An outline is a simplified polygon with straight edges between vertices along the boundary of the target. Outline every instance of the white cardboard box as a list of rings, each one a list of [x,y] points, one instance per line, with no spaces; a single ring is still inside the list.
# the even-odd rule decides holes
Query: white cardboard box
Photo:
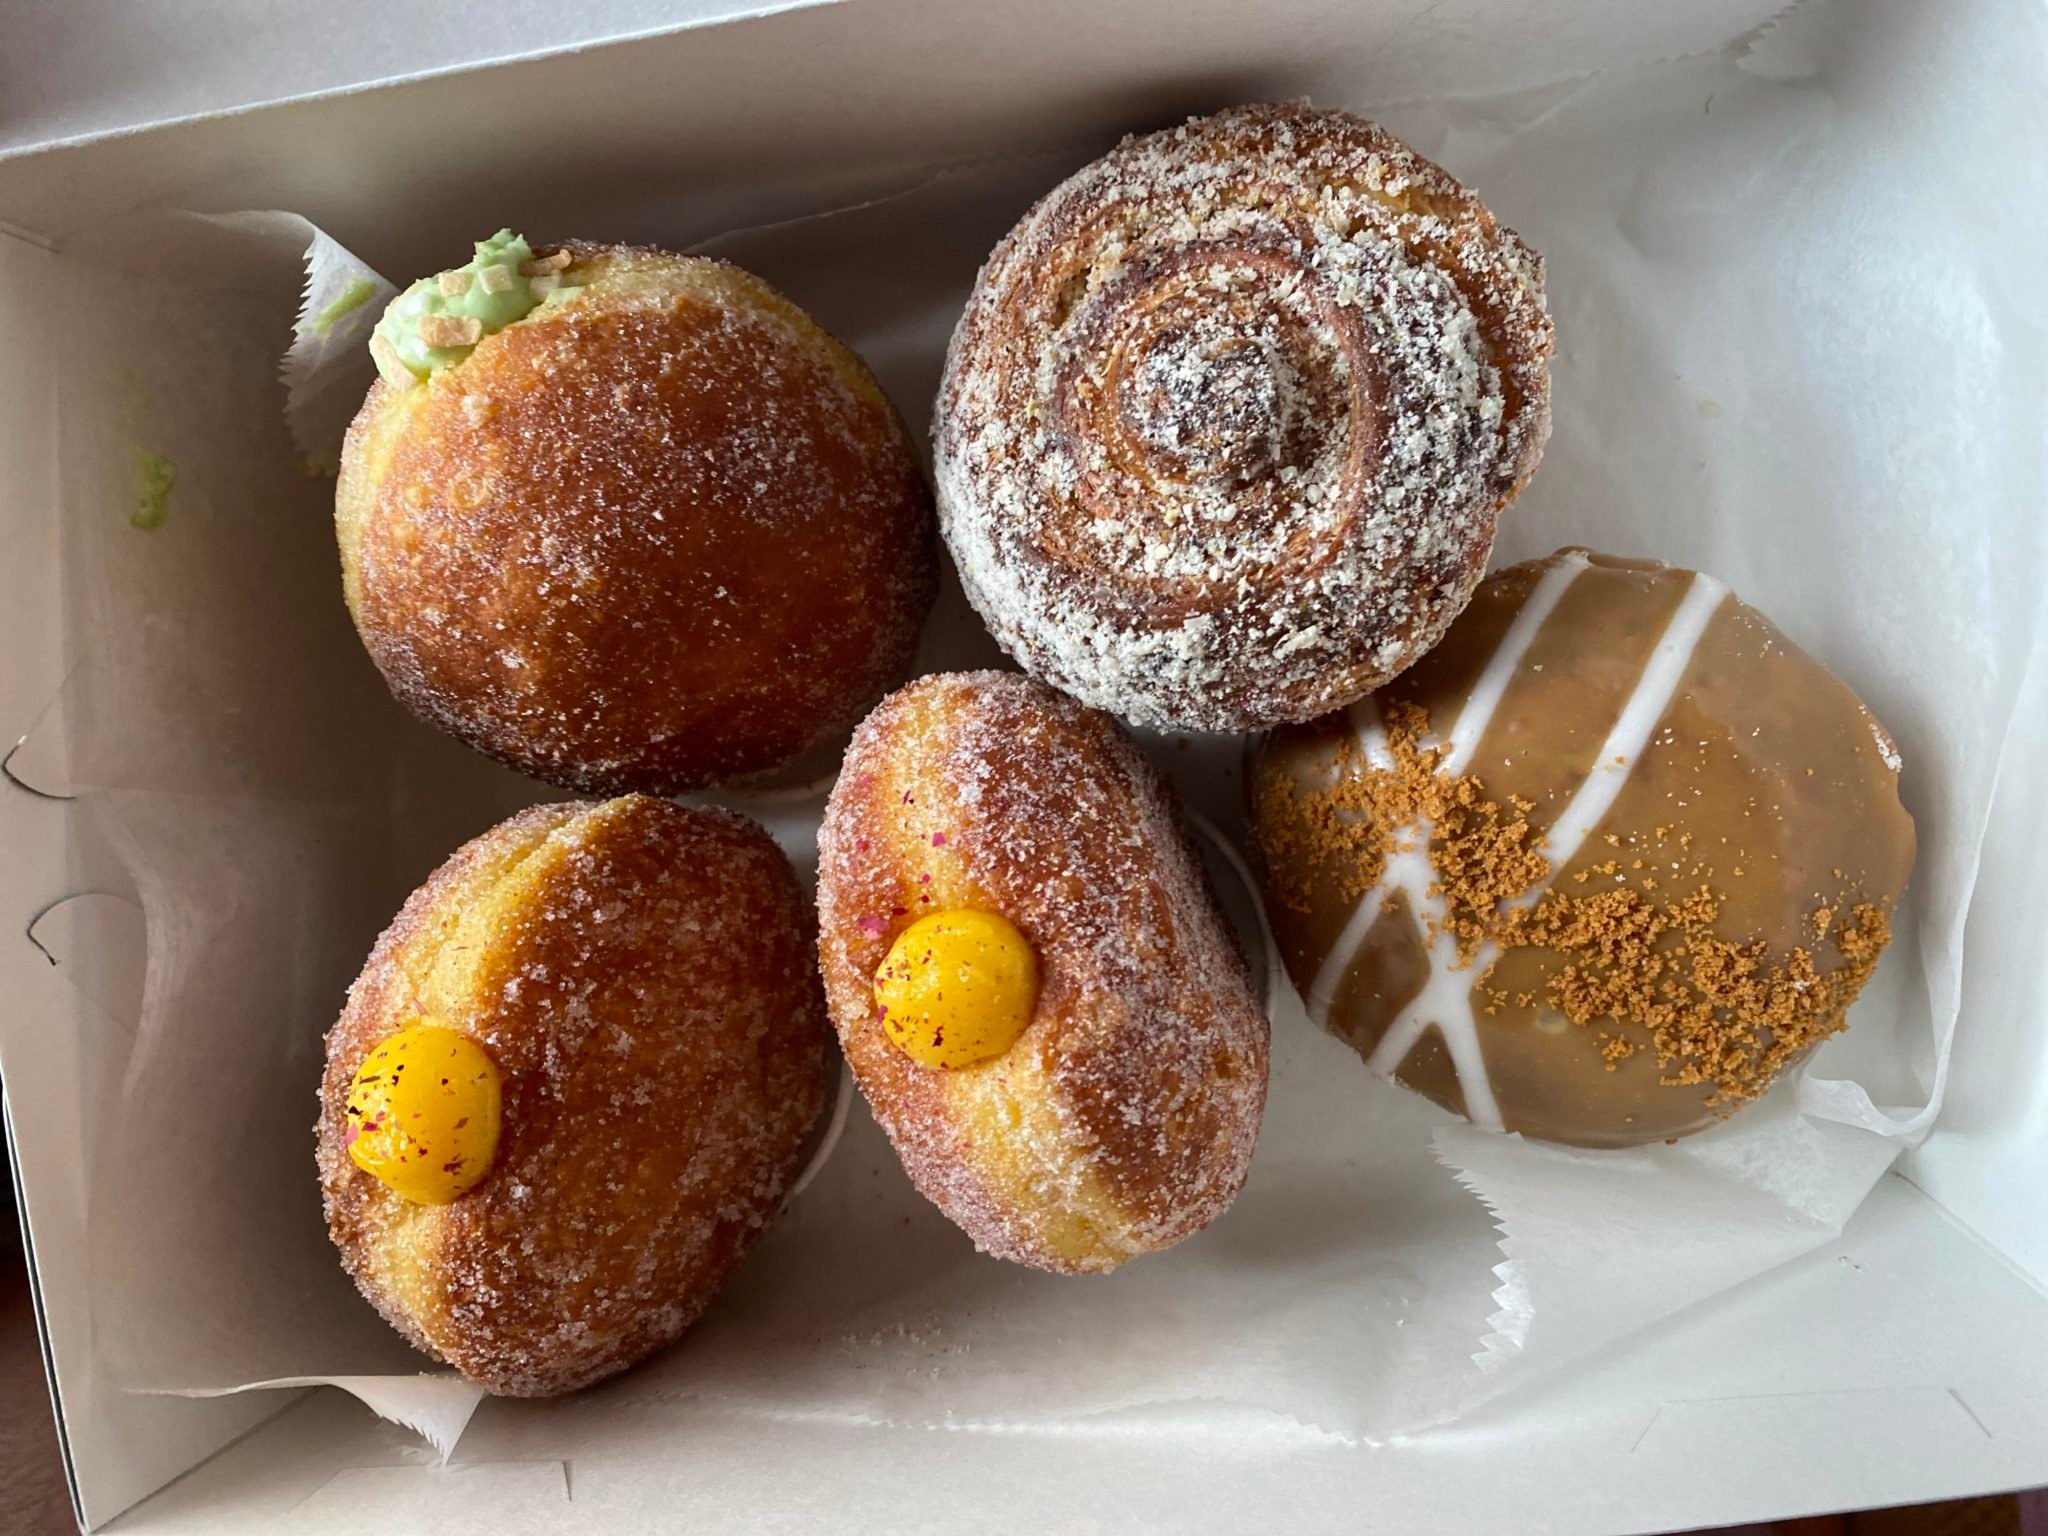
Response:
[[[1455,171],[1599,93],[1672,94],[1646,177],[1699,179],[1695,261],[1711,269],[1776,209],[1744,189],[1796,187],[1840,225],[1839,261],[1866,272],[1923,229],[1867,229],[1804,150],[1911,122],[1897,172],[1962,255],[1956,295],[1921,285],[1844,350],[1881,359],[1889,327],[1991,331],[1993,415],[1859,420],[1857,377],[1845,376],[1840,411],[1864,444],[1898,443],[1897,497],[2007,464],[2001,494],[2043,506],[2044,325],[2038,278],[2048,197],[2048,14],[2030,0],[1809,5],[1746,57],[1775,0],[1669,7],[1492,1],[1010,7],[859,0],[669,31],[659,8],[626,3],[524,31],[517,7],[472,31],[441,22],[427,64],[460,72],[345,90],[397,68],[375,16],[281,78],[303,101],[239,111],[282,92],[194,65],[219,53],[202,24],[161,44],[175,90],[122,95],[150,58],[110,44],[81,107],[43,89],[0,148],[0,739],[21,738],[0,796],[0,948],[0,1063],[54,1386],[84,1521],[135,1530],[654,1530],[1003,1527],[1637,1531],[1926,1498],[2048,1481],[2048,1064],[2038,1020],[2048,826],[2037,781],[2048,756],[2048,648],[1989,655],[1971,679],[2013,715],[1963,947],[1963,1024],[1940,1126],[1879,1185],[1838,1240],[1451,1426],[1379,1446],[1279,1417],[1179,1402],[1071,1421],[938,1429],[915,1416],[750,1410],[676,1391],[603,1391],[561,1404],[487,1403],[447,1466],[336,1391],[189,1399],[133,1390],[135,1341],[198,1374],[234,1337],[286,1327],[300,1298],[255,1237],[318,1221],[306,1141],[318,1040],[348,969],[410,882],[501,807],[538,794],[411,725],[380,691],[333,599],[327,485],[296,473],[271,376],[298,274],[254,241],[135,218],[138,208],[301,210],[388,274],[432,269],[452,242],[496,224],[673,244],[981,174],[1042,188],[1121,132],[1234,101],[1299,94],[1372,109]],[[191,1134],[247,1153],[230,1196],[137,1214],[118,1240],[86,1222],[155,1045],[138,1018],[204,1015],[208,1003],[277,1014],[276,1101],[194,1097]],[[795,260],[769,274],[867,352],[910,418],[920,419],[944,329],[890,328],[888,311],[929,301],[922,267],[894,287],[872,249],[844,272]],[[172,923],[123,842],[143,823],[218,857],[221,909]],[[180,478],[163,536],[126,529],[134,449],[170,453]],[[967,275],[995,233],[940,197],[904,228]],[[187,1251],[226,1252],[250,1277],[246,1318],[210,1315]],[[1960,551],[2038,581],[2039,549]],[[1473,175],[1483,195],[1533,235],[1516,188]],[[107,1253],[156,1252],[161,1268],[110,1280]],[[1727,154],[1748,153],[1782,140],[1790,180]],[[389,782],[391,815],[365,821],[360,785]],[[174,1136],[163,1157],[215,1166]],[[1545,241],[1555,284],[1573,243]],[[109,1308],[161,1280],[150,1307]]]

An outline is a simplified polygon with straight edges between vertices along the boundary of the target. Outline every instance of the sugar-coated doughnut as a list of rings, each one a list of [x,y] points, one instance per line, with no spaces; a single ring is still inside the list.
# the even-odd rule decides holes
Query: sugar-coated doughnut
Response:
[[[936,588],[936,537],[928,492],[908,432],[862,362],[768,284],[725,262],[630,247],[569,244],[537,257],[507,233],[480,245],[476,262],[415,285],[391,305],[372,344],[382,371],[347,437],[335,504],[346,600],[370,654],[404,704],[476,748],[537,777],[582,793],[671,792],[764,775],[846,730],[905,671]]]
[[[329,1037],[317,1132],[318,1164],[330,1232],[361,1291],[409,1341],[499,1395],[536,1396],[569,1391],[615,1373],[674,1340],[693,1322],[778,1209],[823,1104],[826,1036],[806,899],[783,853],[759,827],[736,815],[632,796],[528,809],[464,846],[413,895],[377,943]]]
[[[1268,1026],[1170,793],[1115,722],[1019,675],[982,673],[929,676],[888,697],[856,731],[820,831],[819,948],[832,1018],[858,1083],[918,1188],[989,1253],[1055,1272],[1099,1272],[1185,1239],[1219,1215],[1241,1189],[1259,1128],[1268,1077]]]
[[[1026,670],[1081,700],[1140,724],[1178,730],[1249,730],[1308,719],[1353,700],[1401,671],[1440,637],[1483,574],[1499,513],[1533,473],[1548,433],[1551,335],[1538,256],[1451,176],[1372,124],[1345,113],[1292,104],[1242,107],[1127,141],[1043,197],[990,255],[953,339],[936,412],[934,453],[941,522],[969,597],[1001,644]]]
[[[1848,687],[1712,576],[1570,549],[1492,576],[1440,646],[1416,667],[1348,712],[1273,733],[1256,754],[1253,821],[1273,929],[1310,1013],[1385,1075],[1484,1125],[1596,1148],[1666,1140],[1705,1128],[1757,1095],[1837,1029],[1881,955],[1915,855],[1914,825],[1898,799],[1899,759],[1891,738]]]

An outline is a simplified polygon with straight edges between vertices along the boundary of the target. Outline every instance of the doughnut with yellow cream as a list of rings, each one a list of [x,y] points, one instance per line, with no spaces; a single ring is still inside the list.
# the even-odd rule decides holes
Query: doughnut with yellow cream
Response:
[[[857,1080],[918,1188],[989,1253],[1059,1273],[1101,1272],[1189,1237],[1223,1212],[1243,1183],[1263,1112],[1268,1070],[1268,1025],[1170,793],[1115,722],[1019,675],[981,673],[929,676],[891,696],[857,729],[820,832],[820,951],[831,1016]]]
[[[787,860],[762,829],[740,817],[632,795],[607,802],[546,805],[522,812],[463,847],[413,895],[375,947],[329,1037],[317,1132],[319,1170],[330,1232],[360,1290],[409,1341],[499,1395],[536,1396],[569,1391],[621,1370],[674,1340],[694,1321],[779,1208],[823,1103],[826,1041],[806,901]]]

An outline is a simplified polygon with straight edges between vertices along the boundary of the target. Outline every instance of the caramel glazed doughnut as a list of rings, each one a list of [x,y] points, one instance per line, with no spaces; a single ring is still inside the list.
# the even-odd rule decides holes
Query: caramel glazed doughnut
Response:
[[[1184,1239],[1221,1214],[1243,1185],[1262,1116],[1268,1073],[1268,1025],[1169,792],[1115,722],[1013,673],[929,676],[889,697],[857,730],[820,832],[820,953],[831,1014],[853,1073],[916,1186],[986,1252],[1058,1273],[1101,1272]],[[947,1007],[909,1021],[876,1004],[902,965],[930,964],[938,950],[941,992],[975,981],[972,965],[996,951],[1002,975],[923,1038],[910,1037]],[[971,940],[918,941],[919,930],[956,919],[970,925]]]
[[[463,847],[415,892],[377,943],[328,1038],[316,1156],[331,1236],[362,1293],[413,1344],[498,1395],[535,1396],[570,1391],[621,1370],[676,1339],[697,1317],[779,1208],[823,1104],[826,1032],[810,944],[810,907],[787,860],[762,829],[736,815],[632,796],[608,802],[545,805],[522,812]]]
[[[1038,202],[988,259],[953,339],[936,411],[935,464],[941,523],[970,599],[1009,654],[1040,679],[1138,724],[1172,729],[1247,730],[1307,719],[1364,695],[1425,653],[1463,606],[1486,565],[1497,516],[1531,476],[1548,433],[1548,358],[1553,344],[1537,256],[1450,176],[1373,125],[1339,111],[1275,105],[1243,107],[1126,142]]]
[[[1898,799],[1900,759],[1889,735],[1849,688],[1711,575],[1570,549],[1489,577],[1442,643],[1414,668],[1350,710],[1272,733],[1254,755],[1253,827],[1273,930],[1310,1014],[1385,1075],[1483,1126],[1589,1147],[1634,1145],[1698,1132],[1757,1096],[1837,1029],[1880,957],[1915,855],[1914,824]]]
[[[346,601],[366,647],[396,696],[414,712],[497,760],[580,794],[674,793],[763,776],[847,730],[906,671],[937,584],[937,539],[929,495],[909,433],[863,363],[779,292],[730,263],[645,249],[571,242],[539,256],[509,231],[479,244],[477,261],[414,285],[386,312],[371,346],[382,373],[347,434],[335,504]],[[479,308],[486,316],[434,313],[435,306]]]

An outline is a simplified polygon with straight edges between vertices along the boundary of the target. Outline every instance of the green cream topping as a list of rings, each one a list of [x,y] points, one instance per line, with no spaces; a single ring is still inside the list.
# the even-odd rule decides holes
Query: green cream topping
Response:
[[[387,381],[398,386],[467,359],[477,341],[520,320],[546,300],[574,284],[574,278],[544,262],[537,264],[527,240],[504,229],[476,245],[474,258],[464,266],[418,280],[389,304],[374,330],[371,348]]]
[[[135,499],[129,518],[131,527],[146,531],[161,527],[167,518],[169,500],[176,478],[176,468],[172,462],[158,454],[144,450],[136,454]]]

